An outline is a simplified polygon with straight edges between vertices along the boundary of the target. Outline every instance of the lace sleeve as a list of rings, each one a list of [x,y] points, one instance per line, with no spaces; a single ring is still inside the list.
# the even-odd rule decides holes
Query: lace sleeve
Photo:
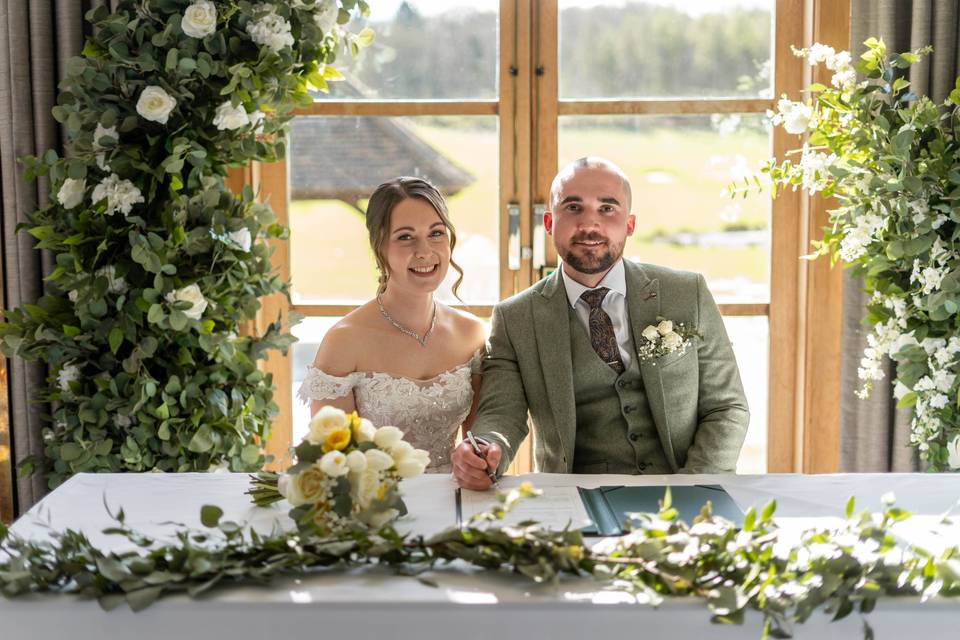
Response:
[[[297,397],[305,404],[313,400],[323,400],[339,398],[345,396],[351,392],[355,384],[357,374],[351,374],[341,377],[330,375],[309,364],[307,374],[297,393]]]
[[[473,357],[470,362],[470,370],[472,375],[480,375],[482,372],[482,364],[487,353],[486,344],[475,352]]]

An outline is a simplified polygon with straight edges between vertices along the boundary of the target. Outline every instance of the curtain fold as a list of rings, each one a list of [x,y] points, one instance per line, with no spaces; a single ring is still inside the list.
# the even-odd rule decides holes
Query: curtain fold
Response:
[[[920,469],[919,459],[909,444],[911,410],[897,409],[892,390],[895,367],[889,362],[885,368],[886,378],[876,384],[869,400],[859,400],[853,393],[860,386],[857,371],[869,331],[862,323],[867,299],[860,280],[844,274],[843,317],[841,352],[841,413],[840,472],[910,472]],[[864,50],[863,41],[870,37],[883,38],[888,51],[903,52],[930,44],[935,53],[911,67],[909,78],[913,92],[941,102],[949,94],[960,71],[960,0],[851,0],[851,50],[855,60]]]
[[[106,1],[76,0],[0,0],[0,245],[3,259],[0,265],[4,309],[36,301],[43,291],[43,277],[52,270],[52,255],[34,249],[32,240],[26,233],[16,233],[16,225],[48,198],[49,184],[45,178],[32,183],[24,180],[24,170],[17,158],[24,155],[38,155],[51,148],[65,156],[63,131],[50,113],[56,103],[57,85],[64,75],[67,60],[82,51],[85,35],[91,27],[82,20],[87,10]],[[41,422],[45,409],[32,401],[33,391],[45,381],[46,369],[42,364],[25,362],[15,358],[7,361],[10,440],[13,464],[17,464],[27,456],[42,454]],[[22,514],[47,492],[45,477],[14,478],[15,510]]]

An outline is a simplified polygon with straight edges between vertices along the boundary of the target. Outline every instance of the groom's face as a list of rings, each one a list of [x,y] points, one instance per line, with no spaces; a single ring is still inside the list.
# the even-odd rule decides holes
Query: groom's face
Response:
[[[600,167],[583,167],[576,170],[561,182],[561,187],[553,201],[553,209],[544,215],[545,230],[554,236],[556,249],[566,266],[582,274],[592,275],[606,272],[622,255],[626,238],[634,233],[635,217],[630,212],[629,195],[621,177],[608,169]]]

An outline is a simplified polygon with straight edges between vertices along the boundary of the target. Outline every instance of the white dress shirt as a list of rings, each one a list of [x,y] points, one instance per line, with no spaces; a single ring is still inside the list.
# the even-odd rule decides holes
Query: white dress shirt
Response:
[[[629,368],[634,356],[632,350],[632,339],[626,303],[626,292],[625,269],[621,257],[595,288],[606,287],[609,291],[601,302],[601,307],[611,319],[621,358],[625,369]],[[580,298],[583,292],[591,289],[575,281],[566,274],[561,263],[560,269],[568,300],[589,336],[589,305]]]

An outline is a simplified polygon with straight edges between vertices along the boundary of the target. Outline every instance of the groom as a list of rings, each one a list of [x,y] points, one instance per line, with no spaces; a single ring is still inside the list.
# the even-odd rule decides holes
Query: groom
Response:
[[[561,170],[551,185],[550,210],[544,214],[544,228],[552,235],[563,264],[552,275],[495,307],[477,415],[471,429],[481,442],[481,457],[465,441],[452,452],[453,473],[461,487],[480,490],[490,487],[489,469],[502,475],[528,431],[528,411],[533,421],[536,467],[540,472],[637,474],[690,473],[733,473],[750,419],[736,361],[718,309],[701,275],[622,260],[626,238],[634,233],[630,182],[618,167],[602,158],[579,159]],[[699,331],[690,348],[647,359],[638,356],[643,330],[661,317]]]

